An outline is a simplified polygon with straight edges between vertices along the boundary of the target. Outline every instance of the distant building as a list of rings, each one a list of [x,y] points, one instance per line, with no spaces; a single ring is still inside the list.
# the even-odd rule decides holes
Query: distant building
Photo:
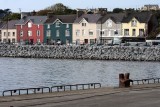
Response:
[[[143,6],[141,10],[144,11],[157,10],[159,10],[159,5],[154,5],[148,4],[150,5],[144,5],[144,8]]]

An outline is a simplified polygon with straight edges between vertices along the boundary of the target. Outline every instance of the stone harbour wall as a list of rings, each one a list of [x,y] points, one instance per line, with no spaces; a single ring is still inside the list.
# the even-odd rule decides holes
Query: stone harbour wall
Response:
[[[64,59],[84,59],[103,60],[117,60],[136,61],[160,61],[160,47],[150,47],[122,46],[60,46],[42,45],[0,45],[0,57],[14,57],[33,58],[45,58]]]

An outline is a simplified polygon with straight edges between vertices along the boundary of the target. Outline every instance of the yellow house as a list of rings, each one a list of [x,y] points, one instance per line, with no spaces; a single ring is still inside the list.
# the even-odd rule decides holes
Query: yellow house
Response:
[[[125,37],[146,37],[151,30],[153,26],[149,26],[149,25],[152,21],[151,22],[152,16],[153,15],[149,12],[138,12],[140,13],[135,13],[129,14],[126,16],[125,17],[123,21],[122,22],[122,36]]]

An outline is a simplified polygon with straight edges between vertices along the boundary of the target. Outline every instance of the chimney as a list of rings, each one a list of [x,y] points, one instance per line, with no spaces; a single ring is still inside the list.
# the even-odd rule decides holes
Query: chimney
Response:
[[[84,14],[84,12],[82,11],[77,10],[77,18],[78,18]]]

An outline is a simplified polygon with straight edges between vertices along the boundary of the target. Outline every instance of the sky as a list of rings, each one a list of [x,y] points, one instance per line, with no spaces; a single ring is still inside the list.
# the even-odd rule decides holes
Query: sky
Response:
[[[49,6],[53,5],[57,3],[62,3],[66,6],[70,7],[71,9],[82,8],[86,8],[84,9],[91,8],[108,8],[108,10],[113,10],[115,8],[140,8],[145,5],[148,4],[158,4],[160,7],[160,0],[0,0],[0,9],[7,9],[7,8],[11,9],[12,12],[19,12],[20,8],[22,12],[29,12],[34,10],[37,11],[45,8]]]

